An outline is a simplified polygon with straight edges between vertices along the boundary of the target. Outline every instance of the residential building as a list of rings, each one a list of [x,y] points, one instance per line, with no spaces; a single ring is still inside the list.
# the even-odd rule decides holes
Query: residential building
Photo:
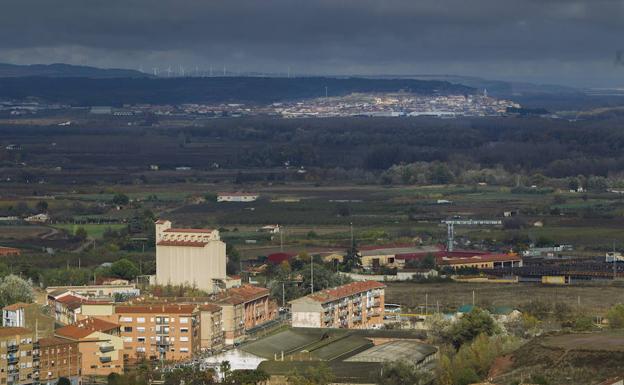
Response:
[[[219,303],[219,305],[222,309],[222,318],[224,337],[224,341],[226,345],[233,345],[242,342],[245,337],[245,327],[244,302],[232,299],[228,299]]]
[[[385,294],[385,284],[373,281],[352,282],[338,287],[328,289],[291,301],[292,327],[345,328],[364,329],[381,327],[383,321]]]
[[[219,193],[217,197],[217,202],[251,202],[255,201],[259,198],[259,194],[253,193],[234,192],[232,193]]]
[[[0,356],[4,358],[0,362],[0,384],[14,385],[31,384],[37,381],[38,372],[37,368],[39,356],[39,348],[34,336],[33,330],[17,327],[2,327],[0,330]]]
[[[64,377],[69,379],[73,385],[79,385],[82,383],[81,372],[82,364],[78,341],[71,340],[57,337],[39,338],[39,349],[40,353],[39,370],[39,382],[43,385],[55,385],[60,377]]]
[[[48,296],[48,303],[53,306],[55,319],[58,322],[65,325],[72,324],[77,321],[81,306],[83,302],[87,302],[85,298],[81,296],[77,296],[73,294],[67,294],[50,300],[50,296]]]
[[[131,361],[142,358],[158,359],[170,361],[179,361],[188,359],[200,352],[201,345],[200,324],[200,313],[196,305],[181,305],[151,304],[149,305],[132,305],[116,306],[114,315],[121,326],[121,334],[124,344],[124,356]]]
[[[225,287],[226,275],[226,248],[225,243],[221,241],[218,230],[206,229],[172,228],[169,220],[158,220],[156,224],[156,284],[193,286],[210,293],[218,292],[220,288]]]
[[[516,254],[483,254],[467,257],[443,257],[436,262],[440,266],[446,266],[455,269],[466,268],[489,269],[494,269],[506,267],[523,267],[523,261],[522,257]]]
[[[13,256],[20,256],[21,252],[20,249],[15,248],[11,247],[6,247],[0,246],[0,257]]]
[[[95,285],[71,286],[51,286],[46,289],[48,295],[57,295],[66,292],[78,296],[91,299],[113,299],[117,295],[123,295],[133,297],[140,295],[140,291],[135,285],[123,280],[116,280],[115,284],[106,283]]]
[[[201,347],[201,351],[214,351],[222,349],[224,345],[224,338],[222,314],[222,309],[220,306],[213,304],[204,304],[199,306],[200,317]]]
[[[112,373],[123,374],[124,366],[123,352],[124,346],[120,333],[118,324],[95,318],[90,318],[79,321],[75,324],[65,326],[56,330],[56,336],[65,339],[73,341],[78,343],[81,360],[81,371],[83,376],[106,376]]]
[[[2,308],[2,327],[20,327],[29,329],[35,332],[37,338],[50,337],[54,336],[55,318],[49,314],[50,310],[48,307],[33,303],[17,303]]]

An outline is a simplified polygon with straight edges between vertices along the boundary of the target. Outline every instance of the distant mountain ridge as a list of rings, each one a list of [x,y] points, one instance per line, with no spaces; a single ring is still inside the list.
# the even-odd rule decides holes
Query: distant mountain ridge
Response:
[[[158,104],[203,103],[267,103],[315,98],[327,96],[342,96],[359,92],[367,93],[404,91],[425,95],[473,94],[477,91],[472,87],[436,80],[394,79],[341,78],[325,77],[278,78],[262,77],[202,77],[168,78],[128,77],[124,78],[48,77],[0,77],[0,99],[21,100],[28,98],[35,98],[51,102],[58,102],[78,106],[137,104],[145,103]]]
[[[64,78],[71,77],[98,78],[98,79],[117,78],[139,78],[150,77],[150,75],[135,70],[127,69],[118,69],[114,68],[110,69],[99,68],[87,66],[73,65],[61,63],[49,64],[16,65],[14,64],[0,63],[0,78],[31,77],[60,77]]]

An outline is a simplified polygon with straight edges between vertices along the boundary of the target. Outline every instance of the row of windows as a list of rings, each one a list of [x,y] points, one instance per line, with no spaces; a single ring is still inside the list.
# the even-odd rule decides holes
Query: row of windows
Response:
[[[166,322],[164,323],[171,322],[175,322],[175,318],[163,317],[151,317],[149,322],[155,322],[159,323],[160,322]],[[133,317],[123,316],[125,317],[120,317],[120,322],[133,322]],[[179,319],[179,323],[184,324],[190,323],[189,322],[189,318],[187,317],[180,317]],[[136,319],[136,323],[144,323],[146,322],[146,318],[144,317],[137,317]]]
[[[150,327],[149,331],[152,332],[156,331],[157,332],[163,332],[167,333],[172,332],[176,329],[173,327]],[[126,326],[121,329],[125,333],[130,333],[133,331],[133,327],[129,326]],[[145,327],[136,327],[136,331],[139,333],[143,333],[147,331]],[[178,330],[182,333],[188,333],[189,329],[188,327],[182,327]]]
[[[133,342],[133,338],[131,337],[123,337],[123,341],[126,343],[131,343]],[[137,342],[142,343],[146,342],[146,337],[137,337]],[[180,337],[178,341],[181,342],[187,342],[189,341],[189,337]],[[174,343],[175,341],[175,337],[171,337],[167,340]],[[155,341],[157,339],[153,336],[149,338],[151,341]]]

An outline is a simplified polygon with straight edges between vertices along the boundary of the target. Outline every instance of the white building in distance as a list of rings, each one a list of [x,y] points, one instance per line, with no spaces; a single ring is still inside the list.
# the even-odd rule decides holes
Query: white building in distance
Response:
[[[162,285],[177,285],[193,286],[210,293],[214,293],[225,287],[226,281],[226,245],[220,239],[218,230],[210,229],[172,228],[171,222],[167,220],[158,220],[155,225],[156,257],[156,283]]]
[[[251,202],[255,201],[259,198],[259,194],[249,193],[236,192],[234,193],[219,193],[217,197],[217,202]]]

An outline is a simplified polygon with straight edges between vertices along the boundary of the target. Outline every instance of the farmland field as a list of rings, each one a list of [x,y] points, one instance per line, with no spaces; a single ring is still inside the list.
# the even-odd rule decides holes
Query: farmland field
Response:
[[[620,282],[600,284],[581,284],[562,287],[523,283],[514,284],[460,283],[423,284],[417,283],[388,283],[386,290],[386,303],[401,303],[407,308],[403,311],[422,311],[427,304],[430,313],[436,311],[439,303],[440,311],[456,311],[460,305],[472,304],[473,291],[476,305],[487,308],[493,306],[502,306],[519,307],[533,300],[540,300],[551,304],[560,302],[575,307],[580,305],[583,309],[598,314],[602,314],[611,306],[624,301],[624,285]]]

